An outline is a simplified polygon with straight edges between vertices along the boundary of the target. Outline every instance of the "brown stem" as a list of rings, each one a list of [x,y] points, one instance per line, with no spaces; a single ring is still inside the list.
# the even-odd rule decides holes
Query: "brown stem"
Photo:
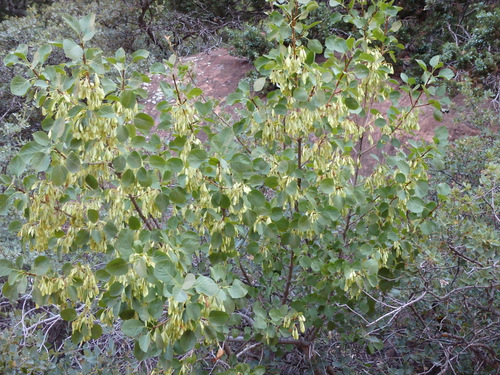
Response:
[[[141,219],[149,230],[153,230],[153,228],[144,215],[135,198],[130,194],[128,195],[132,202]]]
[[[345,244],[346,240],[347,232],[349,228],[352,215],[352,209],[349,209],[349,211],[347,217],[346,224],[343,233],[343,238]]]
[[[62,213],[63,214],[69,218],[73,220],[74,220],[74,217],[68,213],[62,210],[59,206],[55,206],[54,209],[58,212]]]
[[[246,271],[243,267],[241,261],[241,259],[238,259],[238,261],[239,267],[244,277],[248,284],[248,285],[253,286],[253,284],[250,279]]]
[[[293,265],[294,257],[294,253],[293,248],[290,248],[290,258],[288,274],[286,283],[285,290],[282,300],[282,305],[286,304],[289,294],[292,281],[293,271],[294,263]]]
[[[53,150],[61,156],[62,156],[63,159],[66,159],[67,158],[65,154],[64,154],[59,150],[57,148],[53,148]]]

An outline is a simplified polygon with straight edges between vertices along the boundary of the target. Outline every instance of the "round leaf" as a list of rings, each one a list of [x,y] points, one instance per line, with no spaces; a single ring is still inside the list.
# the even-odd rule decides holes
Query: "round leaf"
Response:
[[[12,94],[18,96],[23,96],[27,93],[31,86],[30,82],[24,78],[20,76],[16,76],[11,82],[11,86],[10,86]]]
[[[407,203],[407,209],[411,212],[416,213],[420,213],[423,211],[424,207],[424,203],[422,199],[418,197],[413,197],[409,199]]]
[[[117,276],[125,275],[128,271],[128,264],[125,260],[121,258],[117,258],[108,263],[106,267],[106,271],[112,275]]]
[[[122,331],[126,336],[133,337],[133,338],[137,337],[142,333],[145,328],[144,324],[140,320],[134,319],[129,319],[131,320],[126,320],[122,325]]]
[[[60,315],[63,320],[68,321],[70,322],[75,320],[77,317],[77,313],[75,309],[73,308],[67,308],[63,310],[61,310]]]
[[[212,296],[216,295],[219,291],[220,289],[218,285],[211,279],[205,276],[200,276],[196,281],[194,285],[195,288],[197,292],[201,293],[208,296]]]
[[[51,175],[51,179],[54,184],[54,185],[59,186],[63,185],[65,183],[68,173],[68,171],[65,166],[61,165],[56,165],[52,170]]]

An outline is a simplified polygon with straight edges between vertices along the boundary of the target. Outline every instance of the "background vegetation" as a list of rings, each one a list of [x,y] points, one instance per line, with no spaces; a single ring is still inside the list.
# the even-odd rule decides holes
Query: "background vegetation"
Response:
[[[421,69],[416,59],[428,62],[436,54],[456,76],[447,86],[451,95],[464,95],[465,102],[457,119],[478,130],[478,136],[458,140],[447,146],[446,154],[429,165],[430,181],[424,197],[437,202],[432,220],[426,221],[419,237],[412,242],[414,257],[401,267],[379,271],[381,289],[367,291],[362,304],[340,299],[330,303],[336,309],[324,335],[316,341],[313,356],[296,344],[262,346],[257,343],[234,342],[219,355],[218,348],[200,352],[200,373],[216,370],[231,373],[226,363],[241,373],[265,373],[258,365],[266,365],[268,373],[350,373],[424,374],[451,373],[494,373],[500,366],[498,298],[500,149],[498,135],[500,11],[495,1],[414,0],[394,2],[404,8],[397,14],[402,27],[393,34],[405,48],[395,48],[396,69],[411,76]],[[119,46],[128,54],[146,48],[150,53],[135,69],[144,72],[153,64],[175,54],[186,55],[221,46],[229,46],[235,54],[254,60],[278,45],[265,39],[270,25],[264,12],[271,12],[271,4],[261,0],[204,2],[200,1],[109,0],[89,1],[4,1],[0,1],[0,53],[3,60],[18,44],[27,44],[31,53],[46,42],[74,38],[74,33],[63,20],[63,13],[77,17],[97,13],[95,35],[91,43],[111,57]],[[0,303],[0,370],[6,373],[148,373],[156,367],[156,357],[134,359],[134,341],[120,332],[120,323],[104,329],[102,334],[80,346],[72,341],[70,323],[61,318],[59,308],[53,305],[37,306],[33,300],[31,284],[18,285],[8,276],[12,267],[30,272],[41,266],[16,236],[21,224],[15,220],[17,213],[0,205],[0,225],[0,280],[3,285]],[[11,92],[10,81],[23,71],[16,66],[1,66],[0,71],[0,168],[3,175],[12,158],[42,127],[42,112]],[[357,29],[341,17],[346,14],[342,7],[330,8],[330,1],[320,1],[305,22],[310,25],[309,36],[324,45],[327,38],[334,35],[346,38],[357,33]],[[65,263],[75,263],[83,259],[98,266],[106,261],[84,251],[77,251],[53,261],[52,269],[61,269]],[[56,64],[69,61],[63,50],[54,48],[47,63]],[[239,329],[250,324],[243,317]],[[286,275],[282,269],[273,269],[277,275]],[[312,311],[320,317],[325,311]],[[451,188],[443,192],[444,182]],[[442,199],[444,193],[451,199]]]

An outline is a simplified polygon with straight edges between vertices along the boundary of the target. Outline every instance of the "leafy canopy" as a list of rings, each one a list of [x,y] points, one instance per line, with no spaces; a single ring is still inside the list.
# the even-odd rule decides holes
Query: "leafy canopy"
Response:
[[[261,76],[252,89],[244,82],[226,100],[228,108],[205,98],[190,78],[190,68],[174,58],[153,65],[149,74],[163,77],[160,87],[167,99],[158,104],[158,120],[142,111],[147,92],[141,87],[151,76],[133,71],[133,64],[149,56],[143,49],[128,57],[121,48],[111,58],[87,44],[95,34],[93,15],[78,19],[68,16],[65,20],[79,37],[40,47],[31,57],[23,44],[5,58],[5,64],[25,66],[26,76],[15,76],[10,87],[14,95],[27,95],[45,116],[41,128],[10,163],[8,176],[1,176],[6,190],[0,196],[0,214],[7,214],[11,206],[24,213],[25,221],[10,224],[33,251],[42,252],[29,272],[2,260],[1,275],[9,275],[2,292],[13,299],[24,292],[31,277],[36,304],[54,304],[60,307],[63,320],[71,321],[74,342],[100,337],[103,325],[122,320],[122,332],[136,341],[134,354],[140,359],[156,356],[160,367],[185,374],[195,360],[195,348],[213,346],[222,341],[259,341],[272,347],[283,343],[305,348],[334,327],[342,304],[357,305],[365,314],[373,310],[373,303],[362,291],[392,289],[392,279],[414,255],[412,238],[428,225],[439,202],[427,201],[427,164],[446,143],[447,131],[439,129],[433,145],[412,141],[403,147],[398,138],[419,128],[417,110],[428,96],[443,94],[438,80],[452,75],[435,56],[428,65],[421,61],[423,85],[402,73],[402,85],[391,78],[392,67],[385,57],[397,43],[391,32],[400,26],[393,21],[398,9],[385,0],[369,6],[363,1],[351,1],[341,18],[359,31],[347,39],[332,34],[324,43],[308,38],[307,15],[319,5],[315,1],[301,0],[273,4],[269,36],[278,46],[254,62]],[[81,252],[81,261],[53,269],[51,257]],[[58,65],[45,64],[53,48],[62,48],[68,60]],[[276,87],[264,98],[256,94],[269,82]],[[372,349],[381,345],[376,338],[360,335]],[[409,106],[398,105],[401,92],[410,97]],[[172,134],[170,141],[160,137],[160,130]],[[387,110],[381,110],[384,100],[393,103]],[[325,62],[315,62],[318,54],[325,54]],[[439,110],[441,103],[434,99],[429,102]],[[446,199],[446,187],[438,198]]]

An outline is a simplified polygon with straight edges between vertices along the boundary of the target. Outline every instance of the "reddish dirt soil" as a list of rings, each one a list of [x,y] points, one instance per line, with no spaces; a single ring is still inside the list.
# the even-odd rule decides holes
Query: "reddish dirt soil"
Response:
[[[252,69],[252,65],[246,60],[236,57],[230,55],[226,49],[220,48],[211,51],[207,53],[203,53],[184,58],[182,62],[187,62],[193,65],[195,84],[203,90],[204,95],[218,100],[222,100],[229,94],[235,91],[240,80],[246,76],[248,72]],[[416,132],[415,137],[430,141],[434,134],[434,129],[439,126],[446,126],[449,130],[451,140],[470,135],[476,135],[478,131],[469,127],[464,124],[456,123],[452,120],[457,116],[457,111],[463,103],[463,99],[459,96],[454,98],[454,104],[447,113],[443,113],[443,122],[436,121],[433,116],[433,108],[429,106],[421,108],[420,121],[420,130]],[[155,117],[159,114],[154,108],[156,104],[165,99],[159,88],[159,79],[156,75],[148,85],[145,85],[150,93],[150,97],[146,102],[146,111]],[[400,104],[406,105],[409,104],[404,101]]]

